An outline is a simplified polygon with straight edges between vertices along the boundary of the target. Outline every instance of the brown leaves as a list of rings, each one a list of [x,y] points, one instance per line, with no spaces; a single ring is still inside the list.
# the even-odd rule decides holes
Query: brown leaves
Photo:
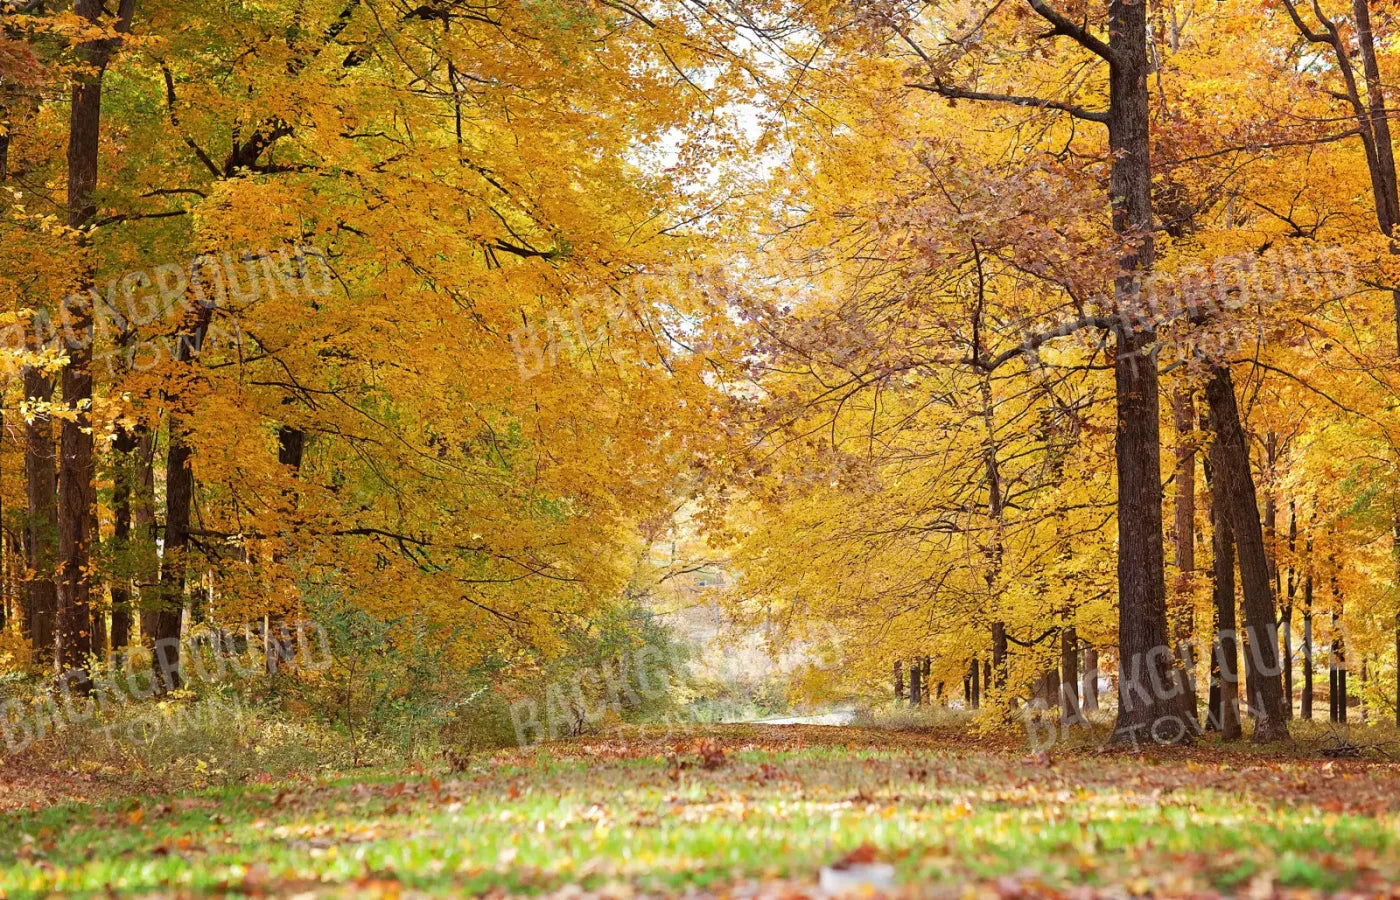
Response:
[[[671,753],[666,755],[667,775],[673,782],[679,780],[680,772],[688,768],[697,767],[704,771],[714,771],[727,765],[727,750],[720,741],[706,738],[692,742],[688,745],[679,743],[674,746]],[[694,759],[688,758],[687,753],[694,754]]]

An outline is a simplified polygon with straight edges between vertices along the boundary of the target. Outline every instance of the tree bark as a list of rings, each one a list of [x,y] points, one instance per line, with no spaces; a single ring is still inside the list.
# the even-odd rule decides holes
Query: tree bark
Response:
[[[169,417],[166,465],[166,519],[160,569],[160,600],[155,619],[158,666],[168,689],[178,688],[181,684],[179,643],[188,564],[186,557],[189,542],[194,480],[190,462],[191,454],[181,412],[172,406]],[[212,308],[197,303],[178,338],[175,359],[178,364],[187,365],[198,355],[212,314]]]
[[[294,648],[285,645],[285,613],[268,614],[263,655],[268,676],[276,676],[283,666],[290,664],[294,657]],[[293,479],[297,478],[303,460],[305,444],[305,433],[301,428],[283,424],[278,428],[278,462],[287,469]],[[295,510],[298,503],[298,493],[294,487],[284,493],[287,510]],[[929,659],[925,656],[923,674],[924,702],[927,702],[927,691]]]
[[[1313,609],[1314,579],[1312,559],[1312,538],[1310,529],[1306,544],[1306,557],[1303,593],[1303,642],[1302,649],[1303,683],[1300,701],[1300,714],[1302,719],[1309,720],[1313,719],[1314,685]]]
[[[1083,722],[1080,706],[1078,687],[1078,644],[1076,628],[1070,624],[1062,630],[1060,639],[1061,659],[1060,695],[1061,721],[1065,724],[1078,724]]]
[[[1347,697],[1348,693],[1345,639],[1341,629],[1343,601],[1338,584],[1335,556],[1332,561],[1331,587],[1333,598],[1333,610],[1331,615],[1332,629],[1332,641],[1329,666],[1331,721],[1337,723],[1346,723],[1348,718]]]
[[[54,437],[51,416],[46,412],[32,414],[25,426],[25,466],[27,509],[26,538],[26,563],[29,570],[29,578],[26,588],[31,645],[37,661],[45,664],[55,662],[57,603],[55,574],[57,563],[57,481]],[[22,375],[27,402],[48,404],[52,399],[53,381],[35,367],[24,367]]]
[[[1007,652],[1008,646],[1004,622],[996,621],[991,624],[992,650],[991,662],[993,677],[989,681],[999,688],[1005,685],[1007,674]]]
[[[135,429],[136,445],[133,458],[132,505],[132,556],[134,588],[139,595],[139,621],[143,643],[151,643],[158,630],[157,624],[159,605],[159,560],[157,551],[158,527],[155,514],[156,506],[154,489],[155,437],[149,428],[139,424]]]
[[[1214,485],[1212,489],[1213,557],[1213,601],[1215,609],[1216,628],[1213,667],[1217,675],[1212,681],[1213,703],[1209,717],[1212,729],[1220,732],[1223,740],[1239,740],[1242,734],[1238,702],[1238,651],[1235,626],[1234,542],[1229,519],[1225,512],[1223,499]]]
[[[1288,508],[1289,512],[1288,549],[1289,553],[1289,563],[1284,604],[1282,612],[1282,651],[1284,712],[1286,718],[1293,719],[1293,696],[1294,690],[1293,667],[1293,638],[1291,629],[1298,582],[1296,561],[1297,527],[1296,502],[1290,497]]]
[[[115,569],[111,579],[112,611],[111,645],[114,652],[120,652],[130,644],[133,616],[131,587],[134,557],[132,543],[132,490],[136,464],[134,456],[139,446],[136,435],[125,428],[119,428],[113,443],[113,534],[109,554],[114,561]]]
[[[74,77],[71,93],[67,170],[66,225],[75,232],[79,263],[78,292],[64,302],[61,318],[68,358],[61,377],[64,404],[75,413],[61,424],[58,475],[58,592],[59,596],[58,651],[60,671],[79,694],[90,690],[85,659],[92,649],[89,574],[92,511],[95,503],[93,440],[90,413],[92,398],[93,309],[87,297],[96,275],[90,252],[87,228],[96,211],[94,197],[98,176],[102,84],[106,67],[120,39],[105,37],[80,43],[77,53],[87,68]],[[106,14],[101,0],[76,0],[74,12],[95,26]],[[129,30],[135,0],[121,0],[114,29],[119,34]]]
[[[1231,376],[1227,366],[1213,366],[1206,388],[1211,422],[1216,437],[1213,460],[1215,486],[1223,500],[1237,552],[1249,645],[1246,660],[1250,704],[1255,716],[1254,742],[1269,742],[1288,738],[1281,686],[1275,606],[1246,440],[1240,422]]]
[[[1149,125],[1147,5],[1137,0],[1112,0],[1109,6],[1109,146],[1111,158],[1110,189],[1113,231],[1127,242],[1113,294],[1119,314],[1114,362],[1117,415],[1115,456],[1118,482],[1119,706],[1113,735],[1117,741],[1183,741],[1192,737],[1194,718],[1173,671],[1166,616],[1160,469],[1159,378],[1151,348],[1156,339],[1152,327],[1131,324],[1140,311],[1144,279],[1151,269],[1154,258]]]
[[[1198,703],[1193,642],[1195,629],[1192,581],[1196,567],[1195,534],[1196,447],[1193,435],[1196,417],[1191,393],[1182,387],[1173,393],[1173,418],[1176,435],[1175,457],[1174,537],[1175,557],[1179,580],[1173,595],[1175,608],[1172,620],[1182,683],[1192,711],[1197,709]]]

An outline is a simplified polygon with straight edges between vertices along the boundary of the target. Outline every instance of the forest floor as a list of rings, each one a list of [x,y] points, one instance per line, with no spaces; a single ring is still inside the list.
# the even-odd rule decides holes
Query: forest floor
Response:
[[[195,791],[23,806],[0,811],[0,894],[9,898],[72,892],[150,896],[201,894],[410,896],[475,893],[817,895],[819,870],[849,854],[894,864],[899,892],[924,895],[1079,896],[1242,894],[1266,896],[1322,892],[1382,893],[1400,881],[1400,766],[1383,759],[1329,759],[1310,751],[1215,747],[1105,751],[1087,747],[1029,754],[1022,741],[933,729],[894,731],[851,727],[711,726],[686,735],[644,731],[472,757],[460,772],[362,770],[351,774],[231,785]]]

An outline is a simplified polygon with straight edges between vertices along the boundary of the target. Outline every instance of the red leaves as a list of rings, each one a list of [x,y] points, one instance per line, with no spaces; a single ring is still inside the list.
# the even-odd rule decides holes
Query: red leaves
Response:
[[[710,771],[723,767],[727,761],[727,752],[719,741],[707,738],[699,743],[698,750],[700,757],[700,766],[703,770]]]
[[[877,861],[879,855],[877,849],[869,843],[864,843],[859,846],[832,864],[830,868],[841,870],[848,869],[857,865],[867,865]]]
[[[727,751],[721,742],[713,739],[702,739],[688,744],[677,743],[665,757],[667,765],[667,775],[673,782],[678,780],[681,771],[694,767],[707,771],[714,771],[727,765]],[[686,758],[686,752],[695,754],[695,759]]]

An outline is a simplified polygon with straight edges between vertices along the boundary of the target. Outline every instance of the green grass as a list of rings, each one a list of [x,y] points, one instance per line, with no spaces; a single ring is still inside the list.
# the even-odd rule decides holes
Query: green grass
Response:
[[[737,727],[706,728],[728,751],[722,765],[706,771],[694,746],[676,753],[671,739],[602,740],[479,758],[466,773],[409,775],[378,770],[349,776],[219,788],[179,795],[11,812],[0,819],[0,888],[9,898],[62,892],[394,892],[401,888],[446,894],[487,891],[540,892],[576,883],[595,890],[621,882],[644,890],[721,889],[752,879],[810,885],[824,864],[867,842],[894,864],[908,889],[1011,876],[1052,885],[1124,886],[1136,892],[1243,891],[1259,885],[1320,890],[1360,889],[1400,875],[1400,779],[1391,764],[1227,755],[1208,748],[1151,755],[1074,753],[1047,763],[1016,749],[946,734]]]

